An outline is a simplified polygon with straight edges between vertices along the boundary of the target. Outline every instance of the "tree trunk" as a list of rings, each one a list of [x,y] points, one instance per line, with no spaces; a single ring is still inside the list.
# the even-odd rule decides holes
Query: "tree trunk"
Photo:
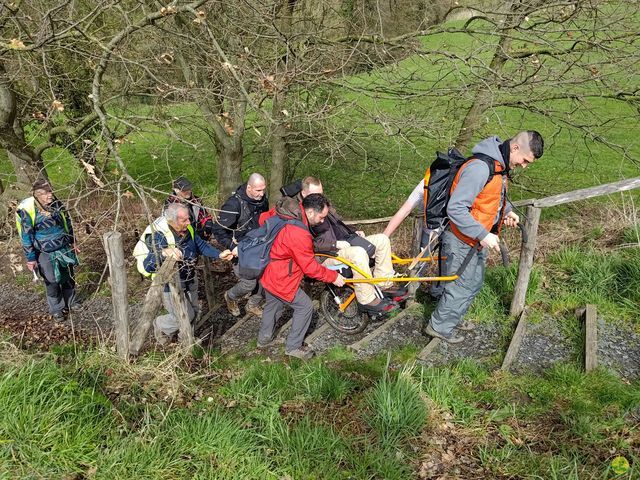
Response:
[[[226,199],[242,182],[242,177],[241,173],[243,154],[243,145],[241,139],[233,138],[229,144],[218,148],[219,155],[218,158],[218,190],[221,200]]]
[[[473,102],[465,117],[454,145],[461,151],[468,151],[471,147],[471,141],[475,132],[481,124],[483,115],[491,105],[493,88],[487,88],[487,84],[483,82],[478,85]],[[503,68],[508,59],[507,52],[512,42],[511,37],[507,35],[506,27],[497,45],[492,59],[488,71],[497,73],[496,83],[500,82],[500,76]],[[508,2],[504,7],[504,13],[515,14],[519,4],[518,2]],[[520,22],[519,18],[515,17],[514,22]]]
[[[7,150],[8,156],[14,167],[19,189],[25,189],[30,190],[32,183],[39,177],[47,177],[43,162],[26,143],[20,120],[17,114],[17,100],[3,64],[0,61],[0,147]]]
[[[271,136],[272,154],[269,189],[270,201],[272,203],[276,202],[281,196],[280,189],[284,184],[285,176],[288,166],[288,162],[289,146],[287,142],[287,133],[286,120],[281,112],[282,108],[283,93],[280,92],[274,96],[273,103],[272,116],[277,123],[273,125]]]

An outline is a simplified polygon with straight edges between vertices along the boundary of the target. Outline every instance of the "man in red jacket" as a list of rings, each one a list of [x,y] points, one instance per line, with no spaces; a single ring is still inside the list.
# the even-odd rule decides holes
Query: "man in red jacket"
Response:
[[[303,344],[304,339],[312,318],[313,310],[312,301],[299,286],[304,274],[314,279],[340,286],[344,286],[344,278],[338,273],[319,264],[314,255],[312,237],[308,230],[296,225],[288,224],[277,235],[270,252],[270,260],[260,280],[265,292],[266,300],[258,340],[258,347],[265,347],[274,340],[275,324],[281,315],[285,304],[293,308],[292,324],[285,346],[285,354],[306,360],[312,358],[314,353],[311,348]],[[313,194],[306,197],[302,203],[304,213],[300,209],[300,204],[293,198],[285,197],[278,202],[275,213],[283,218],[302,220],[304,215],[311,226],[321,224],[328,213],[328,199],[321,194]]]

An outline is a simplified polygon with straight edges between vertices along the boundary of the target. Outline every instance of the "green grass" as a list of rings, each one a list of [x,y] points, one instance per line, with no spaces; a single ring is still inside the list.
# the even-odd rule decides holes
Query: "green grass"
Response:
[[[550,307],[552,313],[559,314],[569,311],[589,303],[595,304],[601,313],[611,318],[621,318],[637,323],[637,313],[640,308],[640,247],[603,252],[586,245],[562,247],[550,257],[544,268],[549,287],[545,292],[545,300],[542,305]]]
[[[0,349],[0,477],[5,478],[44,478],[237,479],[279,479],[416,478],[421,458],[443,439],[437,429],[446,421],[455,430],[445,441],[461,441],[483,479],[499,475],[529,478],[609,478],[612,458],[623,455],[633,466],[625,478],[636,478],[639,459],[635,450],[638,432],[635,422],[640,408],[640,383],[628,384],[601,369],[586,375],[568,365],[558,365],[541,377],[495,374],[474,362],[464,361],[448,368],[430,369],[407,364],[391,369],[375,360],[339,360],[279,365],[238,358],[222,358],[201,365],[215,375],[195,376],[177,368],[171,374],[176,382],[167,383],[167,366],[154,370],[164,359],[148,357],[127,367],[111,354],[96,350],[77,357],[70,351],[29,356],[3,343]],[[156,378],[155,383],[137,383],[144,377]],[[230,379],[214,372],[235,372]],[[456,468],[455,458],[447,468]]]
[[[410,366],[403,369],[393,376],[386,369],[381,379],[377,383],[367,394],[365,399],[370,412],[366,418],[369,425],[375,430],[382,445],[393,445],[404,440],[418,436],[426,421],[427,415],[427,409],[421,394],[420,384],[416,382],[412,374],[414,367]]]

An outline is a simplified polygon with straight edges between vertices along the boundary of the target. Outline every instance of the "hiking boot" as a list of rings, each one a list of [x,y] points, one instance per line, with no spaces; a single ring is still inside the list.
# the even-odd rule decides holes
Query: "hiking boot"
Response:
[[[396,303],[390,300],[386,299],[381,299],[380,302],[374,305],[370,304],[362,304],[358,303],[358,307],[359,311],[366,313],[373,317],[384,316],[400,308]]]
[[[54,322],[63,322],[66,318],[63,312],[60,312],[52,314],[52,319],[53,317]]]
[[[241,315],[240,309],[237,301],[229,297],[229,291],[225,291],[224,296],[224,297],[226,304],[228,310],[233,316],[238,317]]]
[[[262,348],[266,348],[272,346],[276,338],[275,335],[265,341],[261,341],[260,339],[258,339],[257,344],[257,348],[262,349]]]
[[[399,303],[404,301],[408,299],[410,295],[406,287],[390,287],[392,288],[382,290],[383,296],[388,299],[394,302]]]
[[[299,348],[294,350],[289,351],[285,351],[286,355],[304,360],[308,360],[314,357],[315,352],[312,348],[307,345],[303,345]]]
[[[464,341],[464,337],[452,335],[448,337],[435,331],[430,325],[426,325],[423,331],[426,335],[443,340],[448,343],[452,344],[456,344]]]
[[[259,306],[260,305],[247,303],[245,307],[246,312],[255,316],[259,318],[261,318],[263,313],[263,309]]]
[[[473,323],[466,320],[465,320],[455,327],[456,328],[461,331],[472,331],[476,329],[476,325]]]

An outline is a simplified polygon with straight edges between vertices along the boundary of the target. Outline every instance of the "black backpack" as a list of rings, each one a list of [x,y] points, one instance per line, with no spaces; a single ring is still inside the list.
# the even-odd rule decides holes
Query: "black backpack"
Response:
[[[450,198],[450,190],[455,177],[462,165],[471,159],[477,159],[485,162],[489,168],[489,175],[487,183],[497,174],[508,175],[508,168],[501,172],[496,173],[494,159],[487,155],[479,153],[475,154],[470,157],[464,157],[456,148],[451,148],[445,153],[437,152],[436,158],[425,173],[425,182],[424,186],[426,199],[425,206],[425,225],[429,230],[442,231],[447,219],[446,209]]]
[[[249,279],[255,279],[259,278],[270,261],[270,250],[279,232],[288,224],[292,224],[307,230],[307,227],[301,221],[293,219],[284,219],[276,215],[267,219],[261,227],[251,230],[242,238],[238,244],[238,257],[239,277]]]

